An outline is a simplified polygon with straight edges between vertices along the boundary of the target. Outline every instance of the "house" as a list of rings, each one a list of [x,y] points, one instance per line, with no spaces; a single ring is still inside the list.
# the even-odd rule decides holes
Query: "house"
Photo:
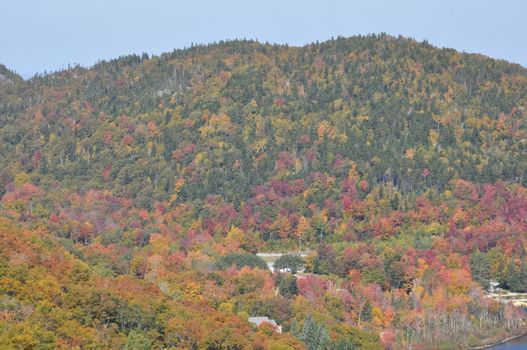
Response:
[[[496,281],[490,281],[489,283],[489,287],[488,291],[491,293],[495,292],[495,291],[500,288],[499,287],[500,283]]]
[[[253,324],[257,327],[264,323],[266,323],[270,324],[275,327],[277,333],[282,333],[282,327],[277,324],[276,321],[265,316],[256,316],[254,317],[249,317],[248,321]]]

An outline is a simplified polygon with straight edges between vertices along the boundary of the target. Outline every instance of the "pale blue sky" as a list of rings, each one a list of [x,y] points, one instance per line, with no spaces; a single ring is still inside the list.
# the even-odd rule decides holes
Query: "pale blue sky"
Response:
[[[182,1],[154,0],[0,0],[0,62],[26,77],[45,70],[55,70],[74,62],[88,67],[100,59],[114,58],[124,54],[145,52],[156,54],[196,43],[207,43],[224,39],[247,38],[278,43],[300,45],[318,40],[322,41],[332,37],[385,32],[395,35],[403,34],[420,40],[425,39],[436,46],[449,47],[468,52],[477,52],[504,59],[527,66],[527,0],[375,0],[349,1],[325,0],[321,1],[273,0],[252,1],[248,0],[205,1],[193,0]]]

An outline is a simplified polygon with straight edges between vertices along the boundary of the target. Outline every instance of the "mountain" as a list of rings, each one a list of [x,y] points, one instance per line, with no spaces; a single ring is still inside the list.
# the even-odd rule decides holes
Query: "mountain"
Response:
[[[522,310],[492,301],[481,293],[492,279],[513,291],[526,292],[525,251],[527,240],[527,68],[475,54],[466,54],[401,37],[372,35],[338,39],[297,47],[237,40],[193,47],[156,56],[132,55],[100,62],[90,68],[77,67],[24,80],[0,65],[0,214],[8,225],[37,241],[43,231],[51,245],[27,245],[32,255],[43,249],[71,266],[60,272],[37,258],[31,267],[50,274],[61,295],[46,299],[61,316],[53,327],[41,320],[41,301],[4,286],[5,303],[37,309],[30,316],[6,315],[1,326],[3,343],[18,346],[14,339],[27,333],[52,347],[116,348],[142,342],[156,348],[237,349],[336,348],[390,348],[473,345],[524,330],[526,318]],[[248,254],[263,251],[293,252],[310,251],[304,262],[308,273],[297,277],[263,272]],[[111,295],[112,304],[103,316],[87,312],[102,300],[98,297],[90,307],[65,302],[62,298],[91,298],[93,293]],[[282,325],[285,333],[279,336],[268,329],[249,331],[248,316],[268,316]],[[108,315],[122,307],[135,310],[134,322]],[[69,288],[77,283],[71,265],[82,267],[87,288]],[[84,336],[57,332],[58,327],[84,326]],[[46,283],[47,275],[14,278],[20,283]],[[6,257],[2,267],[16,271],[18,260]],[[253,335],[237,344],[236,328]],[[207,326],[218,330],[213,341],[205,336]],[[6,246],[2,256],[11,256],[16,249]],[[220,261],[238,262],[228,269]],[[132,297],[119,287],[136,291]],[[191,321],[192,332],[181,325]],[[210,315],[202,320],[193,314]]]

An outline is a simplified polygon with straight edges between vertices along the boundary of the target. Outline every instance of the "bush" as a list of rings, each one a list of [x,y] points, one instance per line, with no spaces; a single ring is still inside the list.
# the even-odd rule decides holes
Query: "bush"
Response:
[[[239,269],[245,266],[252,268],[259,268],[264,270],[268,268],[264,260],[257,256],[253,254],[245,253],[238,253],[236,254],[230,254],[220,257],[216,262],[217,268],[221,269],[225,269],[229,267],[234,266]]]

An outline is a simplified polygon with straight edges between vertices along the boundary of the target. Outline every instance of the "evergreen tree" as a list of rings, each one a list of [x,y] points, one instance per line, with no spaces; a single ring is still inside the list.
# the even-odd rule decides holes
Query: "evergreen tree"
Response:
[[[296,337],[299,337],[300,331],[298,327],[298,323],[296,319],[293,319],[290,326],[290,333]]]
[[[470,258],[470,266],[473,280],[477,282],[486,290],[489,286],[490,280],[492,279],[492,275],[490,262],[486,254],[482,253],[478,250],[473,253]]]
[[[318,327],[316,323],[313,319],[311,315],[308,315],[305,320],[301,331],[299,337],[306,345],[309,350],[315,350],[318,343]]]
[[[331,339],[327,330],[324,324],[315,322],[311,315],[308,315],[304,321],[304,324],[300,332],[296,331],[291,333],[296,336],[305,343],[307,350],[331,350],[335,348],[335,345]]]
[[[318,338],[316,346],[317,347],[313,349],[327,350],[331,350],[333,348],[333,344],[328,332],[326,328],[323,324],[319,324],[318,327]]]
[[[513,292],[518,292],[520,293],[527,292],[527,267],[524,261],[518,269],[512,262],[509,267],[509,271],[506,280],[506,284],[509,289]]]
[[[297,281],[295,276],[291,274],[285,274],[280,272],[276,274],[275,283],[281,295],[286,298],[290,298],[298,294]]]
[[[343,339],[339,339],[334,345],[332,349],[335,350],[354,350],[358,348],[356,347],[351,341]]]

